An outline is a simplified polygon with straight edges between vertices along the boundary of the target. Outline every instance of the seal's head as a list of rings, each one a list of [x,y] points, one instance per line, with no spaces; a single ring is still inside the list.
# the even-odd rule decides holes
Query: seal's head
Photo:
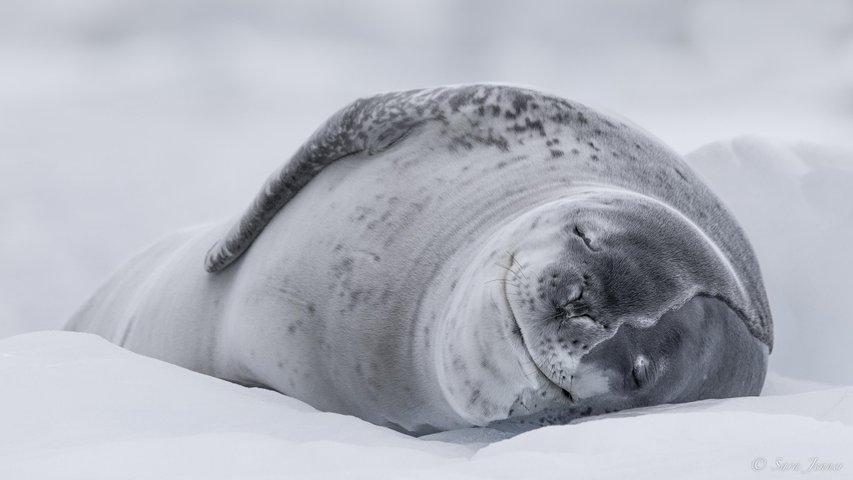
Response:
[[[565,422],[577,417],[649,405],[758,394],[766,371],[767,348],[750,334],[736,305],[744,290],[726,257],[689,219],[667,205],[643,195],[609,188],[589,188],[581,193],[529,210],[497,231],[468,269],[463,296],[448,308],[445,349],[438,355],[445,396],[472,422],[482,424],[508,417],[518,417],[535,425]]]

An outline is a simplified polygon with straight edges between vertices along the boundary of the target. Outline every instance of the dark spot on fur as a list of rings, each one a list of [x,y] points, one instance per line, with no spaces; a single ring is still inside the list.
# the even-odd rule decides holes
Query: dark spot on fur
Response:
[[[470,142],[467,137],[463,136],[457,136],[452,139],[452,141],[448,147],[451,152],[456,152],[460,146],[461,147],[469,151],[473,149],[474,147],[473,143]]]
[[[512,333],[520,337],[523,344],[523,337],[521,334],[521,330],[519,326],[515,325],[512,329]]]
[[[552,159],[553,158],[559,158],[564,156],[564,152],[562,150],[552,149],[550,151]]]
[[[523,133],[529,131],[535,131],[539,133],[539,135],[543,137],[546,136],[544,125],[541,120],[531,120],[528,116],[525,119],[524,125],[517,123],[507,129],[517,133]]]
[[[519,93],[513,99],[512,104],[513,108],[517,114],[526,111],[531,100],[532,96],[527,94],[523,94]]]
[[[466,95],[462,92],[460,92],[448,99],[448,104],[451,108],[453,112],[458,112],[460,108],[464,104],[466,100]]]

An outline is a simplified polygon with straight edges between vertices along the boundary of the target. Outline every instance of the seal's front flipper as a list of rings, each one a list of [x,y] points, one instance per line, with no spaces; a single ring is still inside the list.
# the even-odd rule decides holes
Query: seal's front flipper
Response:
[[[538,94],[518,88],[494,85],[467,85],[452,87],[443,87],[382,94],[357,100],[335,114],[304,143],[290,160],[273,173],[244,214],[225,236],[214,244],[206,254],[205,267],[208,272],[221,271],[238,258],[251,244],[275,214],[282,208],[325,167],[340,159],[357,154],[376,155],[404,140],[413,129],[427,122],[440,122],[445,128],[442,134],[476,130],[487,116],[498,118],[503,110],[513,117],[528,106],[526,102]],[[506,145],[488,131],[488,136],[482,139],[504,149]],[[487,108],[486,103],[490,98],[494,103]]]
[[[438,108],[429,108],[436,96],[460,89],[430,89],[384,94],[357,100],[335,114],[304,143],[290,160],[272,174],[245,213],[223,238],[216,242],[206,253],[205,267],[208,272],[221,271],[238,258],[251,244],[275,214],[282,208],[325,167],[340,159],[359,153],[376,154],[386,150],[406,137],[411,130],[423,122],[442,119],[445,112]]]

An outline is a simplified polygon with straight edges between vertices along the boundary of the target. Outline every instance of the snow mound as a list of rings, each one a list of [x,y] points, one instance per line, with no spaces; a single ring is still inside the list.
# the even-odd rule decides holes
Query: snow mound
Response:
[[[770,368],[787,376],[826,383],[850,385],[853,381],[849,353],[853,339],[853,297],[850,293],[853,268],[853,175],[853,151],[804,143],[783,143],[749,136],[711,144],[687,155],[686,160],[721,198],[742,225],[755,250],[762,270],[775,325],[775,347],[770,359]]]
[[[487,430],[470,429],[417,439],[346,416],[320,412],[301,402],[269,391],[242,387],[126,351],[92,335],[66,332],[39,332],[0,340],[0,379],[4,392],[0,422],[0,478],[126,479],[179,478],[518,478],[753,478],[757,469],[765,475],[820,468],[845,475],[853,466],[853,387],[825,388],[770,375],[769,396],[659,406],[603,416],[568,425],[543,428],[507,439]]]

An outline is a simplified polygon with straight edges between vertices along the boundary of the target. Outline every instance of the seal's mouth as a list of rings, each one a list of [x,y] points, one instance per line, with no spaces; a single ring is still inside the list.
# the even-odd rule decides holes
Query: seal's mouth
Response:
[[[528,344],[524,337],[522,330],[513,311],[511,303],[508,296],[507,285],[509,270],[504,275],[503,281],[500,282],[501,286],[501,291],[504,302],[512,322],[512,333],[516,335],[520,341],[526,357],[532,365],[534,365],[537,373],[549,384],[563,392],[571,403],[576,403],[576,396],[568,389],[560,385],[549,378],[532,356],[527,346]]]

